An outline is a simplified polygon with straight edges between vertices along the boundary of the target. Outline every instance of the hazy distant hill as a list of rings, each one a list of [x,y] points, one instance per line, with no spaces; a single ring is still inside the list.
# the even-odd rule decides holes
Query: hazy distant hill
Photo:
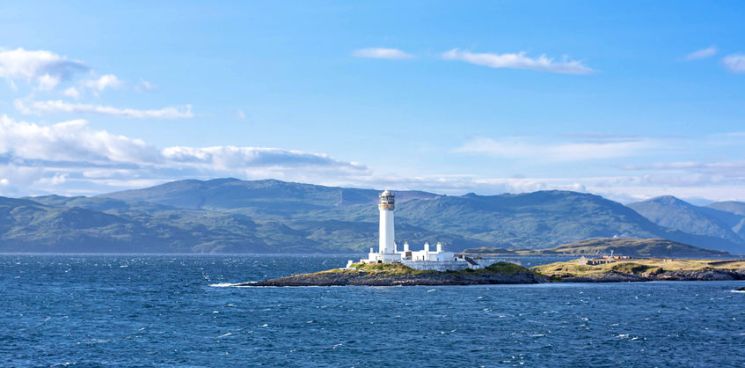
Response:
[[[234,179],[218,179],[209,181],[185,180],[142,189],[113,193],[95,197],[71,197],[49,196],[21,199],[0,198],[0,251],[155,252],[325,252],[365,251],[376,244],[378,213],[375,205],[379,190],[338,188],[271,180],[245,181]],[[630,208],[595,195],[565,191],[545,191],[523,194],[447,196],[417,191],[397,192],[396,226],[398,242],[409,240],[414,248],[426,241],[442,241],[452,250],[486,246],[509,248],[546,248],[590,238],[607,237],[664,238],[707,248],[737,252],[745,248],[732,237],[733,231],[698,231],[711,225],[693,223],[696,234],[686,232],[687,227],[670,222],[663,226],[654,223]],[[706,208],[728,219],[737,214]]]
[[[721,205],[713,204],[708,207],[696,206],[671,196],[663,196],[640,202],[629,204],[629,206],[656,224],[692,234],[722,239],[734,244],[745,245],[745,233],[742,233],[744,217],[736,213],[718,209]],[[723,207],[731,206],[730,204]]]
[[[708,207],[742,216],[745,216],[745,203],[741,202],[733,201],[726,201],[722,202],[715,202],[706,206]]]
[[[709,204],[707,207],[739,216],[733,221],[729,224],[736,222],[730,229],[743,239],[745,239],[745,203],[741,202],[731,201],[727,201],[725,202],[717,202]]]
[[[705,249],[664,239],[656,238],[643,239],[639,238],[595,238],[568,244],[564,244],[554,248],[539,250],[509,250],[486,247],[465,250],[468,253],[524,255],[617,255],[636,257],[723,257],[731,254],[725,252]]]

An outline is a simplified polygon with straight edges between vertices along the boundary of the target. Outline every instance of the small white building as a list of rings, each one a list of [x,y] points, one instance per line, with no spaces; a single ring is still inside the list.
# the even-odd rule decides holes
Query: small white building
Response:
[[[408,242],[404,242],[403,249],[399,251],[395,238],[394,214],[395,206],[395,196],[390,190],[385,190],[380,194],[378,203],[379,213],[379,237],[378,252],[371,248],[367,258],[359,261],[363,263],[400,263],[415,269],[444,271],[451,270],[460,270],[468,268],[476,269],[484,267],[473,259],[444,250],[443,243],[437,242],[433,251],[429,243],[425,243],[421,251],[412,251]],[[347,267],[354,263],[350,260]]]

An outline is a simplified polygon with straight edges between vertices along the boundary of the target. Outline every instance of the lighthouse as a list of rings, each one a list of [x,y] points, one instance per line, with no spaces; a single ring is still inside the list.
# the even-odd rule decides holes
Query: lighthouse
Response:
[[[380,194],[378,207],[379,209],[379,253],[387,255],[396,253],[395,239],[394,234],[394,220],[395,196],[391,191],[385,190]]]
[[[437,271],[460,270],[468,268],[478,269],[486,266],[468,257],[455,255],[455,253],[445,250],[443,244],[439,242],[436,243],[436,251],[431,251],[429,242],[426,242],[422,251],[412,251],[408,242],[404,242],[403,251],[398,250],[395,241],[394,224],[395,194],[388,189],[379,194],[378,206],[379,212],[379,246],[377,252],[372,246],[367,257],[355,262],[349,259],[346,269],[354,269],[362,264],[383,264],[398,263],[417,270],[432,270]]]

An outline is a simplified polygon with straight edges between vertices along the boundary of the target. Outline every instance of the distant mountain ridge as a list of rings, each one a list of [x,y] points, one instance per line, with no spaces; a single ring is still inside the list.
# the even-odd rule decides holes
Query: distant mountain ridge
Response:
[[[377,233],[377,209],[375,205],[379,190],[331,187],[274,180],[243,181],[236,179],[183,180],[146,188],[112,193],[91,197],[46,196],[20,199],[0,198],[0,251],[67,252],[213,252],[234,253],[257,252],[362,252],[375,245]],[[692,233],[676,228],[659,217],[651,221],[633,209],[596,195],[566,191],[543,191],[521,194],[448,196],[419,191],[397,191],[396,227],[398,243],[409,240],[415,248],[425,242],[442,241],[452,250],[486,246],[510,248],[546,248],[590,238],[615,237],[663,238],[706,248],[741,253],[745,246],[733,232],[699,231]],[[724,214],[718,221],[734,221],[736,214],[709,207],[711,213]]]
[[[628,204],[628,206],[658,225],[700,236],[719,238],[734,244],[745,244],[745,218],[739,210],[745,210],[745,204],[738,202],[724,202],[712,203],[705,207],[691,204],[672,196],[662,196],[639,202]]]

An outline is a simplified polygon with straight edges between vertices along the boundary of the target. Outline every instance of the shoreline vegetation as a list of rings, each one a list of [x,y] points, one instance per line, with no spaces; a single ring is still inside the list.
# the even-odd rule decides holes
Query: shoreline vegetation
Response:
[[[578,260],[559,262],[528,268],[510,262],[498,262],[479,270],[446,271],[444,272],[415,270],[401,264],[354,264],[349,269],[340,268],[305,274],[299,274],[254,282],[239,283],[234,286],[371,286],[462,285],[511,284],[530,284],[556,282],[632,282],[655,281],[708,281],[745,280],[745,260],[739,259],[724,260],[648,258],[636,259],[631,258],[602,264],[592,265],[584,264]]]

